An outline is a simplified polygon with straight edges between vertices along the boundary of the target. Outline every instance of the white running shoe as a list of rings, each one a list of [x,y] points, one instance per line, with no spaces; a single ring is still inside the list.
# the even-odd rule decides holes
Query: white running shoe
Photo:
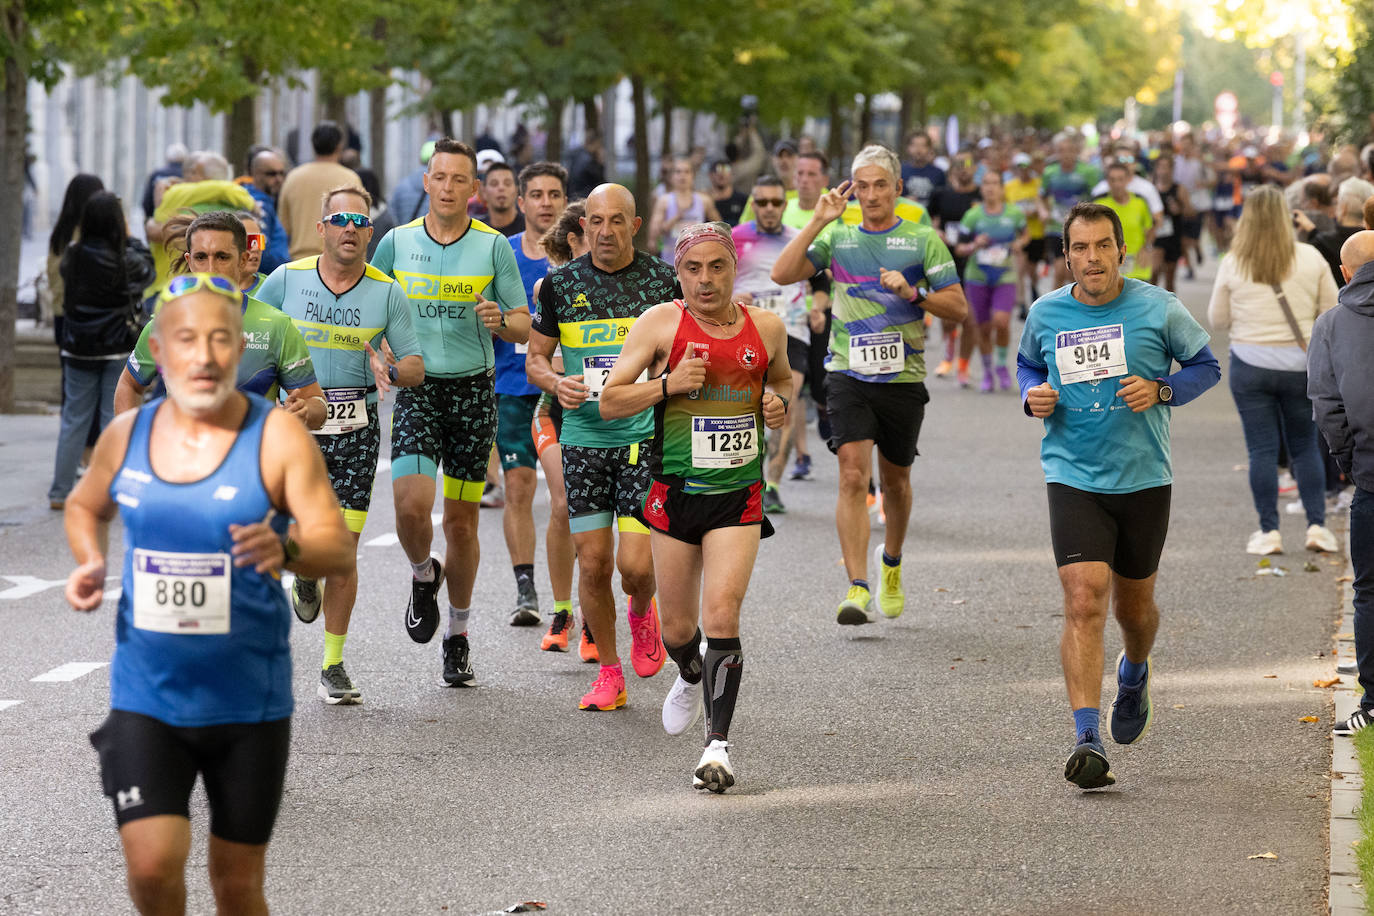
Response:
[[[694,773],[693,784],[694,789],[707,789],[718,794],[733,786],[735,781],[728,755],[729,743],[719,740],[713,740],[705,749]]]
[[[1262,556],[1283,553],[1281,535],[1278,530],[1266,531],[1256,531],[1250,537],[1247,543],[1246,552],[1250,554]]]
[[[679,675],[666,697],[662,709],[662,721],[665,731],[671,735],[680,735],[693,725],[701,715],[703,707],[702,687],[700,683],[694,684],[687,682]]]
[[[1337,551],[1339,546],[1334,533],[1324,526],[1315,524],[1309,526],[1306,533],[1305,547],[1309,550],[1332,553]]]

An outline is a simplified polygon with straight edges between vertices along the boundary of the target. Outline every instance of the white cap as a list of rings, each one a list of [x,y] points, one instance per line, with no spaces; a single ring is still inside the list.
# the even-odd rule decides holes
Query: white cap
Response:
[[[1032,159],[1030,155],[1024,152],[1017,152],[1012,159],[1013,165],[1018,166],[1027,166],[1032,163]]]
[[[493,164],[499,162],[505,162],[503,155],[497,150],[488,148],[476,152],[476,157],[477,167],[479,172],[484,172]]]

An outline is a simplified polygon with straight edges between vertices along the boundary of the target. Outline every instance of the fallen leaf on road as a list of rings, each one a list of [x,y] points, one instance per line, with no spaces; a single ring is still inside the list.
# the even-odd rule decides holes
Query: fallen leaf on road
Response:
[[[1305,572],[1318,572],[1320,571],[1318,566],[1310,561],[1306,561],[1303,568]]]
[[[1272,674],[1263,676],[1263,678],[1268,679],[1276,679],[1278,675],[1276,675]]]
[[[1353,575],[1344,575],[1337,578],[1336,582],[1353,582]]]
[[[1339,683],[1341,683],[1341,678],[1337,675],[1336,677],[1315,679],[1313,683],[1314,687],[1323,688],[1327,688]]]
[[[1251,855],[1246,858],[1251,860],[1260,859],[1278,859],[1277,853],[1269,852]]]
[[[1257,563],[1257,567],[1262,569],[1264,568],[1268,568],[1272,565],[1270,559],[1267,557],[1262,557]]]
[[[1183,709],[1186,707],[1182,704],[1176,704],[1172,707],[1175,709]]]
[[[941,592],[948,592],[950,589],[943,587],[934,587],[934,591],[938,593]]]
[[[954,605],[962,605],[966,603],[966,599],[956,599],[951,602]]]
[[[1301,717],[1299,721],[1306,723],[1315,723],[1320,721],[1319,717],[1310,715],[1308,716]]]
[[[961,662],[965,660],[961,657],[957,657],[951,660],[955,662]]]

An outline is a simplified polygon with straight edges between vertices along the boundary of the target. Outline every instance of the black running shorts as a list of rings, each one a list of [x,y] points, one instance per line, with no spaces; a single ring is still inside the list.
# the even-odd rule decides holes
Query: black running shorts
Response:
[[[789,335],[787,339],[787,351],[789,366],[793,373],[800,375],[804,379],[809,375],[811,361],[809,343],[805,343]]]
[[[761,502],[763,483],[758,481],[743,489],[722,493],[688,494],[661,481],[654,479],[644,505],[644,518],[649,527],[685,543],[700,545],[705,535],[715,529],[753,525],[761,525],[760,539],[770,537],[775,531],[763,511]]]
[[[578,533],[606,528],[616,524],[621,532],[648,534],[640,519],[645,498],[652,480],[650,457],[653,443],[652,439],[626,446],[602,448],[562,444],[563,471],[571,532]]]
[[[910,467],[918,453],[918,439],[929,394],[923,382],[905,383],[864,382],[840,372],[830,372],[827,377],[827,409],[832,431],[830,442],[833,451],[845,443],[869,440],[874,442],[883,458],[895,466]]]
[[[1056,483],[1048,483],[1048,495],[1051,535],[1057,566],[1080,562],[1106,562],[1117,575],[1131,579],[1146,579],[1157,571],[1169,524],[1171,487],[1167,485],[1133,492],[1111,494],[1090,492]]]
[[[260,723],[230,724],[190,728],[174,727],[154,718],[123,710],[113,710],[90,738],[99,756],[104,793],[112,800],[118,825],[150,816],[171,815],[189,818],[189,798],[198,773],[202,776],[210,806],[212,835],[228,841],[256,845],[268,843],[282,798],[290,738],[290,718]]]

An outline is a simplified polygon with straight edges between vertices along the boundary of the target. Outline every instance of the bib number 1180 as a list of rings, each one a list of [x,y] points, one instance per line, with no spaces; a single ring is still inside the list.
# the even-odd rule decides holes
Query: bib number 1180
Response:
[[[860,361],[867,363],[888,363],[898,359],[901,352],[901,344],[884,344],[876,346],[863,346],[858,348]]]

